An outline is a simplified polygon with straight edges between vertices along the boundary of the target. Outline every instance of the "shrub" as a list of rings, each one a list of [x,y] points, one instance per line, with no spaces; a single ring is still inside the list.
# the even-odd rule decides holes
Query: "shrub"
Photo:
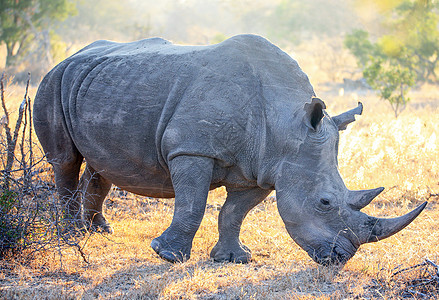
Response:
[[[363,76],[371,87],[378,92],[381,98],[389,102],[393,110],[396,118],[410,100],[407,96],[410,87],[414,86],[416,79],[416,72],[413,70],[415,65],[413,59],[409,53],[408,49],[392,36],[383,36],[378,42],[373,44],[369,40],[367,31],[358,30],[345,37],[345,45],[357,59],[357,63],[363,69]]]
[[[0,162],[2,166],[0,181],[0,259],[11,255],[17,257],[29,258],[36,252],[56,247],[75,247],[84,256],[80,244],[80,236],[65,233],[65,228],[69,227],[69,220],[62,219],[63,208],[59,205],[52,180],[47,178],[50,172],[38,146],[34,141],[32,129],[32,120],[31,101],[28,95],[29,78],[26,87],[26,93],[18,111],[17,121],[14,128],[10,128],[10,115],[6,106],[4,82],[5,78],[3,74],[0,80],[0,92],[2,108],[5,114],[1,125],[5,133],[0,135]]]

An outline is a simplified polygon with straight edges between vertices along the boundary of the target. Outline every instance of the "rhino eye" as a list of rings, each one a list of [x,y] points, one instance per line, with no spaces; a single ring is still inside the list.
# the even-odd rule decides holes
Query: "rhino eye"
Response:
[[[330,201],[324,198],[323,198],[321,199],[320,200],[321,204],[323,204],[325,206],[329,206],[330,205]]]
[[[317,202],[316,209],[321,212],[324,213],[332,211],[334,208],[331,204],[332,200],[331,202],[330,198],[319,198],[321,199]]]

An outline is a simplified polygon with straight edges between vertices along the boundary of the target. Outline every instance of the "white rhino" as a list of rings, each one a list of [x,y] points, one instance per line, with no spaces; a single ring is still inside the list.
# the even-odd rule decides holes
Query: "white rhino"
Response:
[[[113,231],[102,214],[102,204],[112,184],[130,192],[151,197],[175,197],[175,208],[172,223],[161,236],[154,239],[150,245],[162,258],[172,262],[182,261],[189,258],[193,239],[204,215],[208,190],[225,185],[228,194],[219,216],[219,240],[210,255],[216,261],[248,262],[251,257],[250,250],[240,242],[239,235],[242,222],[248,212],[265,198],[271,191],[276,190],[278,209],[290,235],[316,262],[324,264],[344,263],[353,256],[361,244],[380,240],[396,233],[414,220],[425,207],[425,203],[406,215],[392,219],[382,219],[369,216],[359,211],[384,189],[353,191],[347,189],[338,171],[337,160],[339,134],[362,110],[362,106],[332,118],[326,113],[324,102],[317,98],[307,76],[292,58],[262,37],[251,35],[238,35],[219,44],[208,46],[178,46],[157,37],[130,43],[99,41],[93,43],[59,64],[45,76],[37,92],[34,107],[35,130],[49,161],[53,165],[58,193],[68,205],[66,215],[84,219],[93,228],[99,227],[108,232]],[[81,164],[85,158],[86,169],[82,176],[83,214],[77,191]]]

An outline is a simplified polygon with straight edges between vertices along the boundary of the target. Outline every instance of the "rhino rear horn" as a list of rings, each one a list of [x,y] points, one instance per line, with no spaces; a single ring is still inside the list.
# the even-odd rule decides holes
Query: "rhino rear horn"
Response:
[[[424,203],[405,215],[399,217],[387,219],[381,218],[377,218],[368,216],[367,220],[364,224],[361,229],[360,235],[360,241],[362,244],[371,242],[375,242],[384,239],[393,235],[401,230],[411,223],[423,210],[426,206],[428,202],[424,202]]]
[[[358,102],[358,106],[357,107],[353,109],[336,116],[332,118],[338,128],[339,132],[340,130],[344,130],[346,129],[348,124],[354,122],[355,120],[355,115],[361,115],[363,110],[363,106],[361,102]]]
[[[360,210],[365,207],[376,197],[385,189],[382,187],[374,189],[366,190],[350,191],[349,194],[349,198],[348,203],[352,208],[356,210]]]
[[[306,125],[314,130],[317,130],[319,126],[320,122],[323,118],[324,116],[323,109],[327,109],[325,104],[321,99],[314,97],[313,97],[311,101],[311,103],[306,103],[304,107],[305,113],[306,111],[305,119],[305,123]]]

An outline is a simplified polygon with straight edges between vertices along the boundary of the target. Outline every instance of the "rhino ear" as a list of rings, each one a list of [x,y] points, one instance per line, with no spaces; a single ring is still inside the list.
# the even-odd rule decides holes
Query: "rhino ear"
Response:
[[[361,115],[363,110],[363,106],[361,102],[358,102],[358,106],[357,107],[332,118],[332,119],[335,123],[339,131],[341,130],[345,130],[348,124],[355,121],[355,115]]]
[[[320,99],[315,97],[313,97],[311,101],[311,103],[306,103],[304,107],[304,109],[306,113],[304,119],[306,125],[316,131],[320,123],[324,116],[323,109],[327,108],[326,107],[325,103]]]

